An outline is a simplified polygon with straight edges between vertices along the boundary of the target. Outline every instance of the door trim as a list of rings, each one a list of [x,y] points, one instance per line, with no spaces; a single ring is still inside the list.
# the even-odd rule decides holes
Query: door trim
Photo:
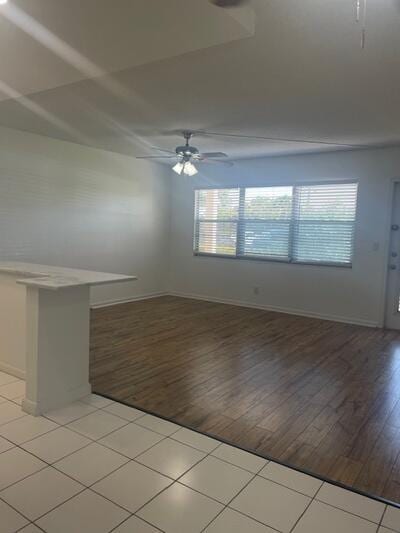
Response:
[[[387,318],[387,304],[389,283],[388,285],[389,271],[388,266],[391,241],[391,227],[394,209],[395,207],[395,189],[396,185],[400,184],[400,177],[396,177],[391,179],[389,190],[389,197],[387,203],[388,207],[386,217],[386,236],[383,248],[382,246],[384,257],[384,272],[383,287],[381,299],[381,310],[380,315],[382,318],[381,328],[386,328]]]

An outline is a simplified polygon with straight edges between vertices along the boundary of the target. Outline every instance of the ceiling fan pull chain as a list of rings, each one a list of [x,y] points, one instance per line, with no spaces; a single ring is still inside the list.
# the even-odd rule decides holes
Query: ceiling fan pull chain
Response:
[[[360,20],[360,14],[361,4],[361,0],[356,0],[356,22],[359,22]]]
[[[366,36],[366,32],[367,12],[367,0],[364,0],[363,11],[363,20],[361,34],[361,48],[363,49],[365,48]]]
[[[361,19],[361,14],[362,16],[361,39],[361,48],[363,49],[365,48],[366,38],[366,33],[367,11],[367,0],[356,0],[356,22],[359,23]],[[361,7],[361,1],[362,3],[362,10]]]

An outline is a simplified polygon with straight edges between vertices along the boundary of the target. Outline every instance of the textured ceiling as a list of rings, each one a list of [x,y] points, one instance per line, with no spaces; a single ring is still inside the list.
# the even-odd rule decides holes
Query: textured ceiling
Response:
[[[297,140],[321,141],[314,144],[293,142],[200,136],[193,142],[203,151],[226,151],[232,159],[343,148],[348,144],[360,147],[400,143],[400,2],[396,0],[368,0],[366,48],[360,48],[360,23],[355,22],[354,0],[300,0],[254,0],[242,10],[222,10],[210,5],[206,0],[53,0],[10,0],[9,13],[2,7],[3,18],[0,22],[0,45],[9,52],[1,57],[3,100],[0,104],[0,124],[7,126],[136,156],[151,153],[150,145],[172,150],[181,140],[175,130],[194,129]]]

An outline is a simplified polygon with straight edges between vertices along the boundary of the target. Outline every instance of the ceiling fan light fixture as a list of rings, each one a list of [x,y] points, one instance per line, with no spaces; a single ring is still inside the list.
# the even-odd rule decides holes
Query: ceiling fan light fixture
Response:
[[[179,175],[183,174],[191,177],[195,175],[199,172],[198,171],[192,162],[188,161],[184,162],[178,161],[171,169]]]
[[[191,177],[192,176],[196,175],[198,172],[198,171],[194,165],[193,165],[190,161],[185,163],[183,171],[184,174]]]
[[[181,175],[184,169],[184,165],[185,166],[182,162],[179,162],[171,169],[175,172],[180,175]]]

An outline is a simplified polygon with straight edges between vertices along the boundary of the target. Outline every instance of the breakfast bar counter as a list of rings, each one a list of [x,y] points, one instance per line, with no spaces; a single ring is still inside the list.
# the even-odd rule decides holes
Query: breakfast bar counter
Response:
[[[62,407],[91,393],[89,379],[90,286],[136,281],[136,276],[130,276],[18,262],[0,262],[0,369],[26,380],[26,396],[22,404],[25,411],[34,415],[39,415],[56,408]]]

